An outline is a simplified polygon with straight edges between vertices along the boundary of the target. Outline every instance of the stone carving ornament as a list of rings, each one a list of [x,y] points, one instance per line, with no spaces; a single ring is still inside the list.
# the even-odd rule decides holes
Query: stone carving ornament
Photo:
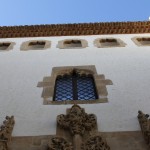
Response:
[[[73,147],[71,143],[67,142],[64,138],[60,137],[53,137],[49,143],[48,144],[48,149],[46,150],[73,150]]]
[[[89,114],[85,113],[84,109],[82,108],[78,105],[74,105],[67,111],[67,115],[62,114],[57,117],[57,122],[60,127],[60,128],[64,129],[65,133],[67,131],[69,131],[72,136],[72,145],[63,138],[61,137],[55,137],[50,141],[48,145],[49,149],[47,150],[110,150],[110,148],[107,144],[106,141],[103,140],[101,136],[93,134],[95,135],[91,136],[94,128],[96,129],[97,124],[96,120],[96,116],[93,114]],[[91,137],[87,139],[89,140],[84,140],[88,137]]]
[[[57,121],[60,126],[65,129],[69,129],[70,131],[73,135],[77,134],[82,135],[86,132],[84,131],[87,130],[89,131],[96,126],[96,119],[95,115],[91,114],[89,114],[85,113],[84,109],[80,108],[81,107],[77,105],[73,105],[71,109],[70,109],[68,114],[66,115],[64,115],[62,114],[57,117]]]
[[[149,115],[148,114],[144,114],[142,111],[138,111],[138,118],[141,129],[145,140],[148,145],[150,146],[150,122]]]
[[[10,140],[12,131],[15,123],[14,118],[14,116],[8,117],[10,116],[6,116],[6,120],[4,122],[3,120],[3,125],[0,126],[0,140],[8,140],[9,141]]]
[[[72,108],[67,110],[67,114],[66,115],[62,114],[57,117],[57,120],[59,131],[62,130],[61,133],[62,137],[58,136],[54,137],[48,142],[47,147],[48,147],[47,150],[110,150],[110,148],[100,135],[96,135],[96,125],[97,127],[96,116],[93,114],[89,114],[85,113],[84,109],[82,108],[78,105],[74,105],[71,107]],[[60,134],[58,131],[57,134]],[[67,132],[66,136],[65,133],[65,132]],[[68,135],[69,134],[70,134],[69,138]],[[67,141],[71,141],[71,143],[69,142]],[[65,139],[64,137],[65,135]]]
[[[8,150],[7,143],[2,141],[0,141],[0,150]]]
[[[102,138],[101,136],[97,135],[91,137],[84,143],[83,144],[81,150],[110,150],[110,148],[107,144]]]
[[[6,120],[4,122],[3,120],[3,125],[0,126],[0,150],[8,150],[8,146],[7,146],[9,141],[11,140],[11,136],[15,122],[14,120],[14,116],[8,117],[10,116],[6,116]]]
[[[75,72],[80,75],[86,74],[84,75],[90,75],[94,73],[90,70],[86,69],[81,69],[77,68],[79,69],[71,68],[70,69],[65,69],[60,71],[60,73],[59,71],[57,75],[59,76],[59,75],[63,76],[64,75],[69,75],[74,73],[72,72]]]

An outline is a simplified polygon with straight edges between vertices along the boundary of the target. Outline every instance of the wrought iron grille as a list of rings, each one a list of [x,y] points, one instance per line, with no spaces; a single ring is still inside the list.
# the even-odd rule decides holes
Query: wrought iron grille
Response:
[[[78,71],[74,71],[69,75],[58,76],[57,78],[56,78],[54,94],[54,101],[72,100],[93,100],[98,99],[98,98],[95,85],[94,80],[92,75],[80,74],[76,72]]]

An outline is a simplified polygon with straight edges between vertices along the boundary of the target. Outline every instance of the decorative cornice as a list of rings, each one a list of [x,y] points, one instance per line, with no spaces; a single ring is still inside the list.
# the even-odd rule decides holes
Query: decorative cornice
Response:
[[[0,38],[8,38],[27,37],[40,37],[59,36],[70,36],[89,35],[94,35],[113,34],[133,34],[146,33],[150,33],[150,21],[145,21],[141,22],[115,22],[89,23],[69,24],[58,24],[44,25],[18,26],[6,26],[0,27]]]

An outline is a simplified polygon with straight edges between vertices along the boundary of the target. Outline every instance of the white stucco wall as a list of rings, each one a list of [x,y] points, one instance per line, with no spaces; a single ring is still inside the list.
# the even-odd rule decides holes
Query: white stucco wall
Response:
[[[37,88],[37,83],[42,80],[44,76],[49,76],[51,73],[52,67],[61,66],[95,65],[98,74],[104,74],[107,79],[111,79],[114,85],[107,86],[109,103],[89,104],[84,104],[80,107],[84,107],[88,113],[92,113],[96,114],[98,123],[99,131],[131,131],[140,129],[136,116],[139,109],[140,109],[147,113],[150,113],[150,47],[137,47],[130,39],[135,36],[150,36],[150,34],[132,35],[104,35],[96,36],[64,37],[49,37],[27,38],[0,39],[0,42],[5,41],[17,42],[13,50],[6,52],[0,52],[0,122],[1,124],[6,115],[14,115],[16,122],[13,133],[13,136],[19,136],[42,135],[55,134],[56,130],[56,116],[62,113],[65,113],[66,109],[71,107],[71,105],[43,105],[43,99],[41,98],[42,88]],[[101,37],[110,37],[119,38],[127,43],[126,47],[110,48],[97,48],[93,46],[93,42],[95,39]],[[20,47],[21,43],[30,40],[34,40],[39,39],[50,40],[52,43],[51,48],[46,50],[20,51]],[[63,49],[55,48],[59,40],[67,39],[69,38],[78,38],[87,40],[89,47],[82,49]]]

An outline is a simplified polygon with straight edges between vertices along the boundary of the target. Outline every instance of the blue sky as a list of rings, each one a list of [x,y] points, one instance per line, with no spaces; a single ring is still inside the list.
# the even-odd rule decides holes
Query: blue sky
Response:
[[[142,21],[147,20],[150,15],[150,0],[0,0],[1,9],[0,10],[0,26],[24,25],[47,24],[70,23],[96,22],[101,22],[124,21]]]

